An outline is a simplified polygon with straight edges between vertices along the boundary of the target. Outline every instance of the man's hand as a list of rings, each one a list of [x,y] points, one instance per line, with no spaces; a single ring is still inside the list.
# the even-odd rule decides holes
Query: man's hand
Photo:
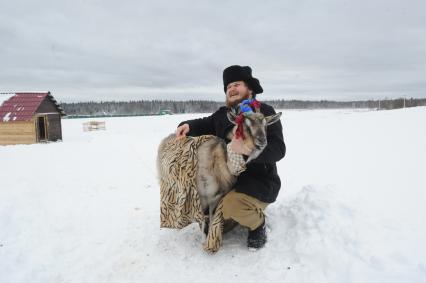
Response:
[[[242,138],[238,138],[238,140],[234,134],[234,136],[230,143],[230,147],[234,153],[242,154],[248,156],[251,154],[252,150],[249,149],[244,143],[243,139]]]
[[[176,138],[181,138],[186,136],[186,135],[189,131],[189,126],[188,124],[184,124],[180,126],[176,129]]]

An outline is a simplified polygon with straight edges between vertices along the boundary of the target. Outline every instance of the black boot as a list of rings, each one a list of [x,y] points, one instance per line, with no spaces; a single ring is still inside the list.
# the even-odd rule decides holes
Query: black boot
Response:
[[[267,240],[266,227],[265,220],[259,227],[252,231],[249,231],[248,236],[247,245],[250,250],[256,250],[264,247],[265,244]]]

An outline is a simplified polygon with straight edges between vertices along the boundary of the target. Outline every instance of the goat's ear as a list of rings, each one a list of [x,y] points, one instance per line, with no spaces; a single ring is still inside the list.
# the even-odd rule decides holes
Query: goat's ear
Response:
[[[236,124],[235,121],[237,115],[235,110],[233,108],[231,109],[227,112],[227,117],[230,122],[235,125]]]
[[[282,114],[282,112],[280,112],[276,113],[276,114],[265,117],[267,124],[268,125],[270,125],[276,123],[280,118]]]

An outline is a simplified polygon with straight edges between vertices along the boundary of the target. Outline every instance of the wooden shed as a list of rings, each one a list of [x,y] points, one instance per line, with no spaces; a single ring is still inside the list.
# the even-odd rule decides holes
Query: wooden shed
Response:
[[[52,95],[48,92],[42,93],[0,93],[0,145],[21,144],[29,144],[41,142],[54,141],[62,140],[62,136],[61,117],[66,115]]]

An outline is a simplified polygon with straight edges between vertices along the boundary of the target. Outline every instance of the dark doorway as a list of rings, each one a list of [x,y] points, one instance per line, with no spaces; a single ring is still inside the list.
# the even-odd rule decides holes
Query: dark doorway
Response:
[[[37,118],[38,132],[39,141],[43,141],[47,139],[46,124],[46,118],[45,116],[41,116]]]

